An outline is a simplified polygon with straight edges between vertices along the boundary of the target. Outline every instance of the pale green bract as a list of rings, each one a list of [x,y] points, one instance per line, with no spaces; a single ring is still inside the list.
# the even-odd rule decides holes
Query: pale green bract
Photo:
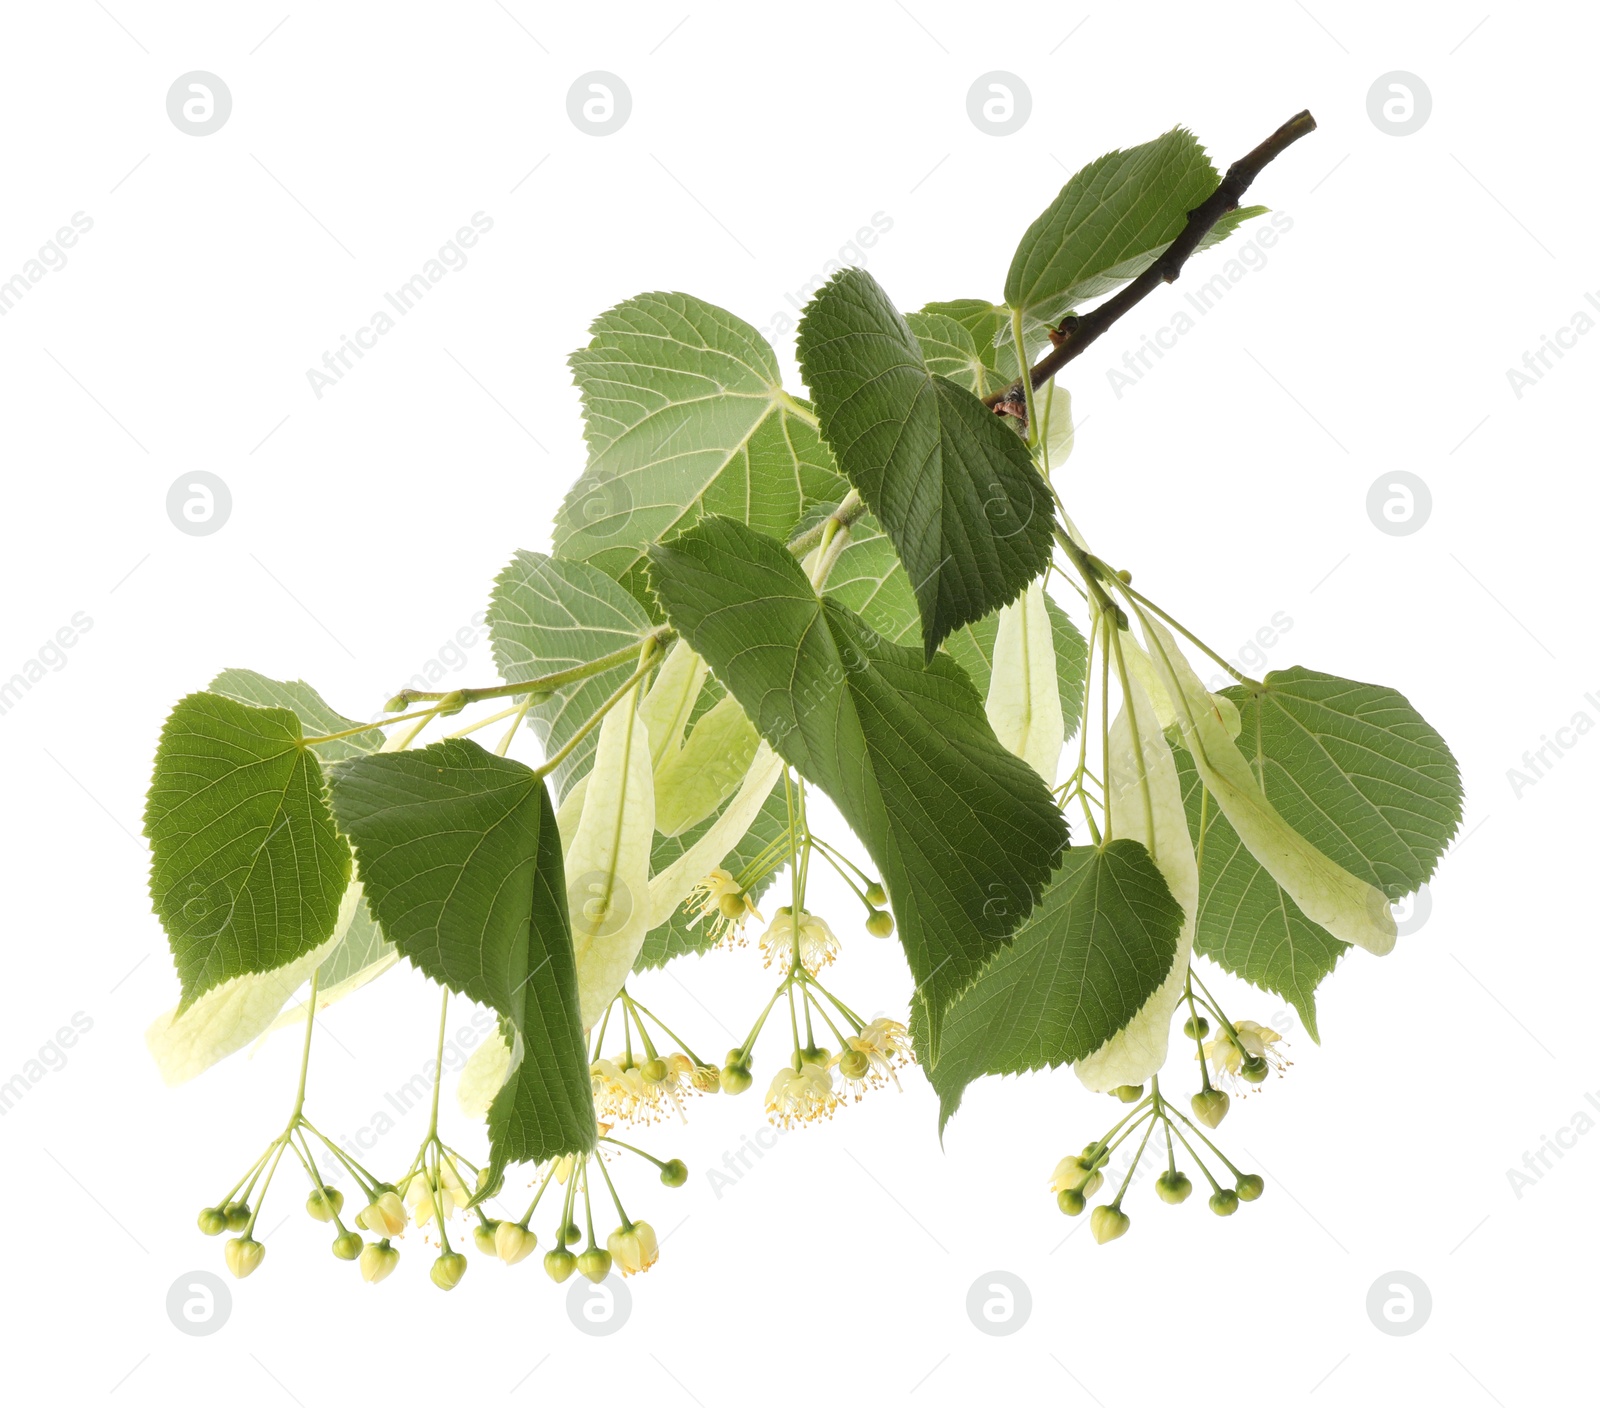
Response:
[[[708,512],[732,515],[765,533],[781,534],[798,518],[807,500],[840,499],[846,490],[815,428],[811,412],[784,392],[775,353],[755,329],[723,309],[681,293],[644,293],[596,318],[589,346],[572,353],[571,365],[582,396],[589,456],[587,467],[557,513],[555,555],[590,562],[648,604],[641,574],[647,546]]]
[[[1042,584],[1035,582],[1018,599],[998,612],[994,657],[985,704],[985,713],[1001,744],[1030,765],[1048,784],[1054,785],[1065,738],[1065,729],[1050,619],[1047,613]]]
[[[582,809],[565,858],[568,902],[576,962],[582,1026],[587,1030],[599,1020],[625,981],[649,928],[649,864],[654,824],[654,790],[649,731],[635,704],[636,690],[608,713],[602,725],[593,769],[586,781]]]
[[[665,836],[678,836],[707,818],[739,786],[753,759],[761,739],[736,700],[725,695],[696,722],[686,743],[656,769],[656,829]]]

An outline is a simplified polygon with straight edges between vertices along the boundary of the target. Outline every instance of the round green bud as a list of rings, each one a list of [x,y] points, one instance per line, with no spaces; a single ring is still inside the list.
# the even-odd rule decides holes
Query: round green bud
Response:
[[[669,1075],[669,1068],[665,1060],[658,1056],[647,1060],[641,1068],[641,1075],[646,1082],[653,1084],[660,1084],[666,1081]]]
[[[848,1078],[858,1080],[865,1078],[870,1069],[870,1061],[867,1054],[854,1048],[845,1052],[840,1058],[838,1068],[841,1074]]]
[[[382,712],[389,713],[401,712],[405,710],[409,701],[406,694],[403,692],[391,698],[383,705]]]
[[[546,1253],[543,1264],[548,1275],[557,1283],[561,1283],[568,1279],[577,1266],[578,1260],[577,1256],[564,1248],[556,1248]]]
[[[200,1230],[207,1236],[214,1236],[219,1235],[228,1228],[228,1221],[221,1209],[210,1207],[201,1210],[197,1218],[197,1224]]]
[[[1093,1141],[1082,1148],[1081,1157],[1087,1160],[1092,1156],[1097,1154],[1101,1148],[1100,1141]]]
[[[1103,1244],[1125,1235],[1130,1225],[1130,1218],[1118,1208],[1108,1204],[1095,1207],[1090,1214],[1090,1230],[1097,1243]]]
[[[742,1066],[748,1069],[751,1063],[750,1057],[740,1049],[731,1049],[725,1054],[723,1066],[729,1065]]]
[[[1228,1112],[1230,1102],[1227,1093],[1213,1088],[1208,1088],[1197,1093],[1191,1099],[1191,1109],[1196,1119],[1208,1127],[1214,1129],[1218,1127]]]
[[[249,1225],[251,1217],[251,1210],[247,1202],[234,1202],[226,1205],[222,1210],[228,1230],[235,1231],[241,1231]]]
[[[1239,1205],[1239,1198],[1235,1190],[1223,1188],[1217,1191],[1208,1199],[1208,1204],[1212,1211],[1219,1216],[1230,1216],[1236,1211]]]
[[[663,1185],[675,1188],[683,1186],[688,1178],[688,1170],[686,1165],[681,1159],[673,1159],[664,1163],[660,1171],[660,1180]]]
[[[1125,569],[1120,569],[1116,572],[1116,576],[1125,584],[1131,584],[1132,578],[1131,570]]]
[[[1158,1176],[1155,1184],[1157,1193],[1161,1200],[1171,1205],[1181,1204],[1189,1197],[1192,1190],[1191,1180],[1181,1171],[1167,1171]]]
[[[730,1063],[723,1066],[720,1077],[721,1092],[737,1096],[747,1090],[752,1083],[752,1077],[747,1067]]]
[[[577,1223],[573,1221],[568,1223],[558,1236],[558,1241],[564,1244],[574,1244],[582,1239],[582,1233]]]
[[[729,892],[720,895],[717,902],[718,908],[722,916],[730,920],[738,920],[744,915],[746,902],[742,892],[735,893]]]
[[[333,1255],[342,1260],[353,1261],[360,1256],[364,1248],[364,1241],[360,1233],[353,1231],[347,1231],[336,1238],[332,1244]]]
[[[866,889],[866,898],[870,905],[881,908],[887,904],[888,898],[883,886],[880,882],[872,881]]]
[[[224,1244],[224,1258],[228,1268],[236,1278],[243,1279],[259,1267],[264,1258],[265,1246],[246,1235],[230,1240]]]
[[[1061,1190],[1056,1197],[1059,1210],[1068,1216],[1077,1216],[1085,1210],[1086,1200],[1082,1192],[1070,1188]]]
[[[879,909],[873,909],[869,913],[865,923],[866,930],[871,935],[878,938],[888,938],[895,932],[895,922],[892,915],[887,910]]]
[[[477,1250],[485,1255],[493,1256],[497,1254],[495,1235],[499,1223],[492,1220],[486,1223],[481,1223],[473,1230],[473,1239]]]
[[[344,1200],[342,1192],[335,1188],[314,1188],[308,1196],[306,1204],[307,1211],[312,1218],[321,1222],[329,1222],[342,1211]]]
[[[1183,1023],[1183,1034],[1190,1039],[1203,1039],[1209,1034],[1210,1028],[1209,1020],[1202,1016],[1192,1016]]]
[[[445,1252],[437,1258],[430,1270],[430,1277],[435,1285],[446,1291],[454,1289],[460,1282],[467,1268],[467,1260],[460,1252]]]
[[[1259,1084],[1265,1080],[1269,1073],[1269,1067],[1267,1061],[1262,1057],[1250,1055],[1245,1057],[1241,1064],[1240,1073],[1244,1079],[1254,1084]]]
[[[576,1262],[577,1269],[592,1282],[597,1283],[604,1281],[612,1266],[612,1255],[607,1249],[596,1246],[591,1246],[578,1256]]]
[[[1123,1104],[1134,1104],[1143,1097],[1144,1091],[1143,1085],[1136,1085],[1126,1084],[1116,1087],[1112,1092]]]
[[[1237,1181],[1235,1191],[1239,1199],[1245,1201],[1253,1201],[1259,1198],[1264,1190],[1264,1181],[1260,1175],[1252,1173],[1241,1175]]]

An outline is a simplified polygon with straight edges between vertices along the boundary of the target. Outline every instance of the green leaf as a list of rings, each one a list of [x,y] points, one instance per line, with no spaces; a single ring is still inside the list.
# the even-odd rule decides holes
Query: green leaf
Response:
[[[1065,738],[1069,740],[1075,735],[1081,719],[1088,655],[1087,642],[1069,616],[1047,595],[1046,608],[1051,623],[1056,672],[1064,723]],[[953,633],[942,647],[961,665],[980,694],[986,697],[989,692],[994,654],[998,631],[998,614],[992,614]]]
[[[1205,202],[1221,179],[1196,137],[1179,127],[1135,148],[1107,153],[1072,176],[1048,208],[1031,225],[1016,249],[1006,280],[1005,294],[1008,306],[1022,311],[1030,324],[1054,324],[1080,304],[1108,293],[1141,274],[1184,229],[1189,211]],[[1227,212],[1200,243],[1203,250],[1225,238],[1245,220],[1265,212],[1261,206]]]
[[[651,629],[651,621],[639,603],[605,574],[588,565],[520,550],[496,579],[487,616],[497,668],[509,683],[519,683],[589,663],[631,645],[640,645]],[[530,708],[527,717],[548,756],[559,750],[636,668],[637,662],[628,662],[558,690],[545,702]],[[550,776],[559,801],[592,764],[597,737],[592,731]]]
[[[1071,1063],[1087,1057],[1128,1024],[1166,976],[1174,958],[1184,914],[1143,844],[1123,837],[1102,847],[1082,846],[1069,849],[1039,904],[1011,941],[955,1001],[946,1017],[943,1043],[927,1074],[941,1100],[941,1133],[970,1082],[985,1074],[1013,1074]]]
[[[949,633],[1011,601],[1046,568],[1051,548],[1052,500],[1021,439],[967,389],[927,369],[916,337],[871,275],[856,267],[839,272],[809,303],[798,333],[798,353],[823,429],[842,470],[891,538],[913,586],[921,617],[924,648],[929,657]]]
[[[755,329],[726,311],[682,293],[646,293],[616,306],[594,321],[591,342],[569,359],[582,395],[589,464],[558,512],[554,542],[557,556],[591,562],[650,606],[641,573],[648,545],[708,512],[732,515],[765,533],[780,535],[799,515],[807,499],[839,499],[846,490],[806,408],[784,393],[775,353]]]
[[[1320,1040],[1314,996],[1316,989],[1351,946],[1333,938],[1325,929],[1311,921],[1244,847],[1235,830],[1213,801],[1206,806],[1203,847],[1201,843],[1201,784],[1191,755],[1178,743],[1176,729],[1169,736],[1182,787],[1188,820],[1200,862],[1200,885],[1195,927],[1195,951],[1237,976],[1290,1002],[1313,1040]]]
[[[996,344],[997,337],[1008,327],[1007,310],[980,299],[929,303],[920,310],[906,315],[906,322],[918,340],[928,371],[944,376],[981,398],[1005,389],[1021,375],[1011,343]]]
[[[204,992],[231,978],[278,968],[313,950],[331,935],[350,873],[350,853],[334,827],[318,761],[303,741],[299,719],[288,709],[252,707],[214,693],[194,693],[179,701],[161,731],[143,828],[151,843],[150,894],[167,934],[182,985],[180,1014]]]
[[[882,641],[848,608],[817,596],[785,546],[728,519],[712,518],[651,552],[651,581],[672,623],[707,661],[774,749],[827,794],[865,845],[884,880],[927,1021],[929,1046],[937,1049],[941,1011],[1005,942],[1035,904],[1067,839],[1066,824],[1039,775],[1000,746],[985,718],[981,703],[960,668],[943,656],[925,663],[919,653]]]
[[[1269,800],[1287,822],[1339,865],[1382,890],[1393,901],[1419,888],[1430,876],[1461,822],[1463,793],[1458,766],[1444,740],[1396,690],[1296,668],[1268,674],[1259,691],[1238,685],[1223,692],[1239,707],[1242,725],[1239,743]]]
[[[247,669],[233,668],[220,672],[208,686],[208,691],[252,706],[286,709],[297,715],[306,738],[337,733],[360,727],[359,722],[344,717],[327,705],[317,691],[303,681],[278,681]],[[381,728],[375,727],[347,738],[308,745],[322,762],[331,763],[377,751],[386,741]]]
[[[686,954],[704,952],[716,944],[710,919],[695,922],[695,917],[681,903],[666,921],[650,931],[633,966],[636,973],[662,967],[673,958]],[[736,875],[788,830],[788,804],[781,780],[773,787],[748,831],[720,860],[713,863]],[[707,833],[716,820],[713,815],[678,836],[656,834],[650,865],[654,874],[665,871]],[[778,872],[769,870],[748,891],[757,904]]]
[[[577,981],[559,836],[549,795],[534,771],[462,739],[441,741],[422,750],[375,755],[337,765],[332,780],[334,807],[353,845],[368,900],[389,941],[430,979],[495,1010],[519,1038],[514,1070],[489,1111],[492,1166],[592,1149],[597,1141],[587,1055],[578,1016]]]

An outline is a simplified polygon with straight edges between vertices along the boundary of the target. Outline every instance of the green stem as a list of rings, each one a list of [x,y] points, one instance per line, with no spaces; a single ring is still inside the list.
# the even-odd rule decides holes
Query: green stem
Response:
[[[589,662],[528,681],[444,692],[432,692],[407,689],[396,695],[395,699],[410,702],[452,700],[467,704],[489,699],[552,691],[598,674],[630,661],[638,655],[641,645],[660,645],[670,640],[675,634],[670,626],[657,627],[639,642],[618,649]]]
[[[582,725],[566,743],[539,768],[534,770],[536,776],[542,779],[563,762],[604,717],[648,675],[655,665],[653,656],[649,653],[656,638],[652,638],[640,653],[644,658],[638,668],[606,699],[592,716]]]
[[[446,1024],[450,991],[445,987],[442,996],[431,1107],[430,1126],[425,1143],[436,1139],[438,1123],[438,1116],[442,1083],[442,1056],[446,1033]]]

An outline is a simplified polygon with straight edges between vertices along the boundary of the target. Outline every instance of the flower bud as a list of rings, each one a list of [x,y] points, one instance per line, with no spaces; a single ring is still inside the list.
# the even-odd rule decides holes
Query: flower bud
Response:
[[[386,1238],[398,1235],[404,1230],[407,1222],[407,1214],[405,1206],[397,1191],[391,1188],[382,1192],[363,1210],[358,1219],[362,1226],[382,1237]]]
[[[1182,1204],[1192,1193],[1192,1182],[1182,1171],[1167,1171],[1158,1176],[1155,1185],[1158,1196],[1165,1202],[1171,1205]]]
[[[888,938],[895,932],[895,922],[892,915],[888,911],[880,909],[873,909],[869,914],[865,923],[866,930],[871,935],[878,938]]]
[[[688,1170],[686,1165],[682,1160],[672,1159],[664,1163],[660,1171],[660,1181],[666,1186],[675,1188],[683,1186],[686,1182],[688,1177]]]
[[[1240,1068],[1240,1075],[1247,1081],[1253,1084],[1260,1084],[1266,1079],[1269,1073],[1269,1066],[1264,1057],[1248,1053],[1243,1059]]]
[[[556,1248],[546,1253],[543,1264],[548,1275],[557,1283],[561,1283],[568,1279],[577,1266],[578,1257],[564,1248]]]
[[[388,700],[382,708],[382,712],[389,713],[396,713],[404,711],[408,707],[409,700],[406,692],[401,692]]]
[[[659,1248],[656,1235],[649,1223],[641,1221],[617,1228],[608,1238],[607,1245],[611,1258],[626,1276],[649,1269],[657,1260]]]
[[[335,1188],[322,1187],[313,1189],[308,1196],[306,1206],[309,1215],[320,1222],[329,1222],[342,1211],[344,1200],[342,1192]]]
[[[1062,1189],[1057,1195],[1058,1208],[1065,1214],[1072,1216],[1076,1216],[1082,1213],[1086,1205],[1086,1200],[1082,1192],[1071,1189]]]
[[[1126,1084],[1116,1087],[1112,1092],[1123,1104],[1132,1104],[1137,1102],[1143,1097],[1144,1091],[1143,1085]]]
[[[508,1221],[499,1223],[494,1233],[492,1252],[508,1265],[516,1264],[533,1253],[537,1246],[537,1236],[527,1228],[518,1223]]]
[[[863,1079],[870,1071],[870,1061],[866,1053],[853,1049],[843,1053],[837,1066],[842,1076],[855,1080]]]
[[[1098,1192],[1104,1182],[1104,1175],[1097,1170],[1090,1177],[1080,1190],[1086,1198],[1091,1198]]]
[[[738,1095],[749,1089],[753,1079],[748,1068],[742,1065],[729,1063],[723,1066],[720,1077],[721,1091],[731,1095]]]
[[[1209,1022],[1205,1017],[1196,1015],[1185,1020],[1182,1030],[1184,1035],[1191,1039],[1197,1040],[1205,1038],[1209,1034],[1210,1028]]]
[[[1217,1128],[1228,1112],[1230,1102],[1227,1093],[1213,1088],[1208,1088],[1195,1094],[1191,1101],[1191,1108],[1194,1115],[1199,1122],[1210,1128]]]
[[[1104,1244],[1125,1234],[1130,1224],[1130,1218],[1118,1208],[1111,1205],[1102,1205],[1094,1208],[1090,1215],[1090,1229],[1097,1243]]]
[[[1239,1206],[1239,1198],[1235,1190],[1223,1188],[1217,1191],[1209,1198],[1209,1205],[1212,1211],[1219,1216],[1228,1216],[1233,1214]]]
[[[582,1232],[577,1223],[573,1221],[568,1223],[559,1233],[559,1241],[564,1245],[570,1245],[575,1244],[582,1239]]]
[[[368,1243],[360,1255],[359,1263],[362,1278],[371,1285],[381,1282],[395,1270],[400,1259],[400,1252],[385,1239],[381,1242]]]
[[[348,1231],[336,1238],[332,1244],[333,1255],[342,1260],[351,1261],[361,1256],[364,1247],[364,1240],[358,1232]]]
[[[1051,1185],[1058,1191],[1068,1190],[1081,1192],[1085,1191],[1087,1185],[1096,1174],[1087,1157],[1079,1157],[1068,1156],[1059,1162],[1052,1176]]]
[[[660,1084],[666,1081],[670,1074],[667,1062],[658,1056],[646,1061],[641,1068],[641,1076],[648,1084]]]
[[[1253,1201],[1259,1198],[1264,1190],[1264,1181],[1260,1175],[1252,1173],[1241,1175],[1237,1180],[1235,1191],[1239,1199],[1243,1201]]]
[[[265,1254],[265,1245],[245,1236],[228,1240],[224,1247],[224,1257],[228,1268],[236,1278],[242,1279],[248,1276],[260,1266]]]
[[[467,1260],[460,1252],[445,1252],[436,1259],[430,1270],[430,1277],[435,1285],[446,1291],[454,1289],[460,1282],[467,1268]]]
[[[869,904],[879,908],[887,905],[888,899],[885,889],[880,882],[874,881],[869,884],[866,890],[866,898]]]
[[[222,1210],[228,1230],[241,1231],[249,1225],[251,1216],[251,1210],[247,1202],[229,1202]]]
[[[201,1210],[197,1218],[197,1224],[200,1230],[207,1236],[213,1236],[218,1235],[227,1230],[228,1222],[227,1218],[220,1208],[208,1207]]]
[[[576,1264],[578,1270],[594,1283],[602,1282],[610,1272],[612,1264],[612,1253],[597,1246],[591,1246],[577,1257]]]
[[[480,1253],[492,1256],[497,1254],[496,1233],[500,1223],[493,1221],[485,1223],[481,1222],[473,1229],[473,1236],[474,1244]]]

